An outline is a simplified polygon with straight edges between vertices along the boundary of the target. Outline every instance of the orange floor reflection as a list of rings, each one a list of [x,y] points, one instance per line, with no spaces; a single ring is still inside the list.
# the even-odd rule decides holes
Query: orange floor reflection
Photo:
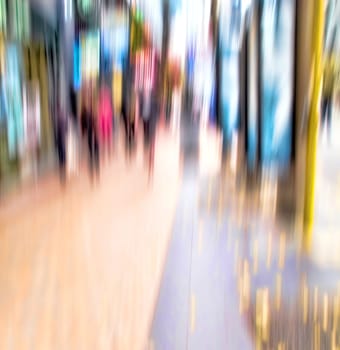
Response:
[[[157,150],[154,181],[152,186],[148,186],[147,173],[140,153],[135,161],[127,165],[121,151],[110,165],[103,166],[100,183],[96,186],[92,186],[86,173],[69,181],[66,190],[61,189],[57,178],[44,179],[36,189],[23,190],[21,194],[16,194],[2,202],[0,209],[0,349],[141,349],[146,345],[148,329],[151,323],[176,204],[179,182],[178,141],[163,133],[159,137]]]

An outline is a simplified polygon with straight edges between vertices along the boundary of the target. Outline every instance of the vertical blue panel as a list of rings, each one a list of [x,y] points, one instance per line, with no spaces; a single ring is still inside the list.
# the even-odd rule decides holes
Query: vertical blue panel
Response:
[[[6,83],[5,81],[6,88],[7,112],[7,124],[8,146],[10,157],[14,157],[19,150],[20,143],[23,141],[24,131],[22,113],[22,99],[21,92],[20,69],[20,64],[18,56],[18,48],[13,44],[9,44],[6,49],[6,60],[5,69]]]
[[[261,83],[262,95],[262,115],[261,126],[262,130],[261,147],[261,158],[264,166],[274,165],[282,169],[286,167],[290,162],[292,147],[292,104],[294,84],[293,78],[294,54],[294,36],[295,0],[262,0],[261,33],[261,66],[262,78]]]
[[[238,106],[239,106],[239,50],[239,46],[241,22],[241,2],[238,0],[234,0],[231,2],[225,2],[222,6],[220,26],[219,30],[220,32],[221,62],[221,84],[220,88],[221,94],[221,115],[223,138],[224,147],[230,143],[233,132],[237,130],[239,123],[240,115]]]
[[[76,41],[74,44],[74,87],[77,91],[80,88],[81,84],[81,54],[80,50],[81,50],[80,46],[79,41]]]

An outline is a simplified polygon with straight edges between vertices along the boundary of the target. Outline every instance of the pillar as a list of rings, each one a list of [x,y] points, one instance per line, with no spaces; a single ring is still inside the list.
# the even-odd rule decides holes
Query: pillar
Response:
[[[304,207],[304,231],[307,245],[309,245],[314,222],[315,196],[316,161],[319,119],[319,107],[322,79],[322,63],[323,57],[324,19],[325,15],[324,10],[324,0],[314,0],[309,6],[313,5],[313,20],[312,27],[308,32],[311,37],[312,35],[311,49],[310,53],[312,62],[311,77],[311,94],[308,117],[308,122],[307,135],[305,184]]]

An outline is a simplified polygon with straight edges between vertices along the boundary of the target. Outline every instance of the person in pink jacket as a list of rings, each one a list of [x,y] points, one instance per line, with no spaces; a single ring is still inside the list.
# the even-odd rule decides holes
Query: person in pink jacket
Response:
[[[98,108],[98,118],[99,126],[100,140],[102,147],[104,151],[110,153],[112,145],[112,113],[111,94],[109,88],[106,86],[104,84],[100,90]]]

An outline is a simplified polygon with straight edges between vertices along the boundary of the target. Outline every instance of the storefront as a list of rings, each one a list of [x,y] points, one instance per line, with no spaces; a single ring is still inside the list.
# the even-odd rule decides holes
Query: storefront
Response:
[[[226,26],[230,28],[229,33],[221,34],[221,68],[222,72],[221,93],[221,109],[223,129],[223,134],[226,139],[226,146],[230,143],[233,133],[239,132],[242,136],[248,170],[252,173],[258,169],[273,168],[280,173],[288,172],[293,161],[295,149],[295,120],[294,109],[295,87],[295,38],[296,34],[295,25],[295,14],[296,4],[295,0],[284,1],[272,0],[266,0],[261,2],[252,2],[251,6],[243,7],[243,2],[238,2],[240,7],[231,7],[230,14],[225,21],[221,20],[221,27]]]
[[[54,30],[35,9],[30,7],[28,1],[18,0],[7,4],[6,12],[9,18],[1,21],[8,23],[1,39],[0,57],[1,61],[1,95],[0,140],[1,144],[0,167],[0,186],[2,190],[9,183],[14,183],[21,180],[28,180],[37,175],[39,170],[45,168],[47,162],[53,158],[53,128],[52,119],[55,102],[55,87],[58,65],[56,58],[56,34]]]
[[[260,22],[260,60],[261,64],[260,69],[260,82],[261,92],[260,96],[261,108],[261,127],[262,131],[261,135],[260,152],[263,167],[274,166],[282,170],[288,168],[291,161],[293,137],[293,101],[295,90],[294,74],[295,60],[295,0],[275,1],[271,0],[267,0],[262,3]]]
[[[1,61],[3,62],[1,72],[1,116],[0,133],[1,141],[0,180],[3,182],[19,176],[19,159],[23,151],[24,141],[24,133],[22,113],[22,103],[21,88],[22,68],[20,58],[20,52],[17,45],[2,39],[1,46]]]
[[[25,141],[22,101],[22,87],[23,75],[22,44],[28,42],[30,35],[30,17],[29,4],[27,0],[16,0],[9,2],[1,1],[0,4],[1,41],[0,45],[1,75],[1,96],[0,141],[1,145],[0,164],[0,187],[2,188],[5,182],[17,180],[20,176],[20,159],[24,153]]]

